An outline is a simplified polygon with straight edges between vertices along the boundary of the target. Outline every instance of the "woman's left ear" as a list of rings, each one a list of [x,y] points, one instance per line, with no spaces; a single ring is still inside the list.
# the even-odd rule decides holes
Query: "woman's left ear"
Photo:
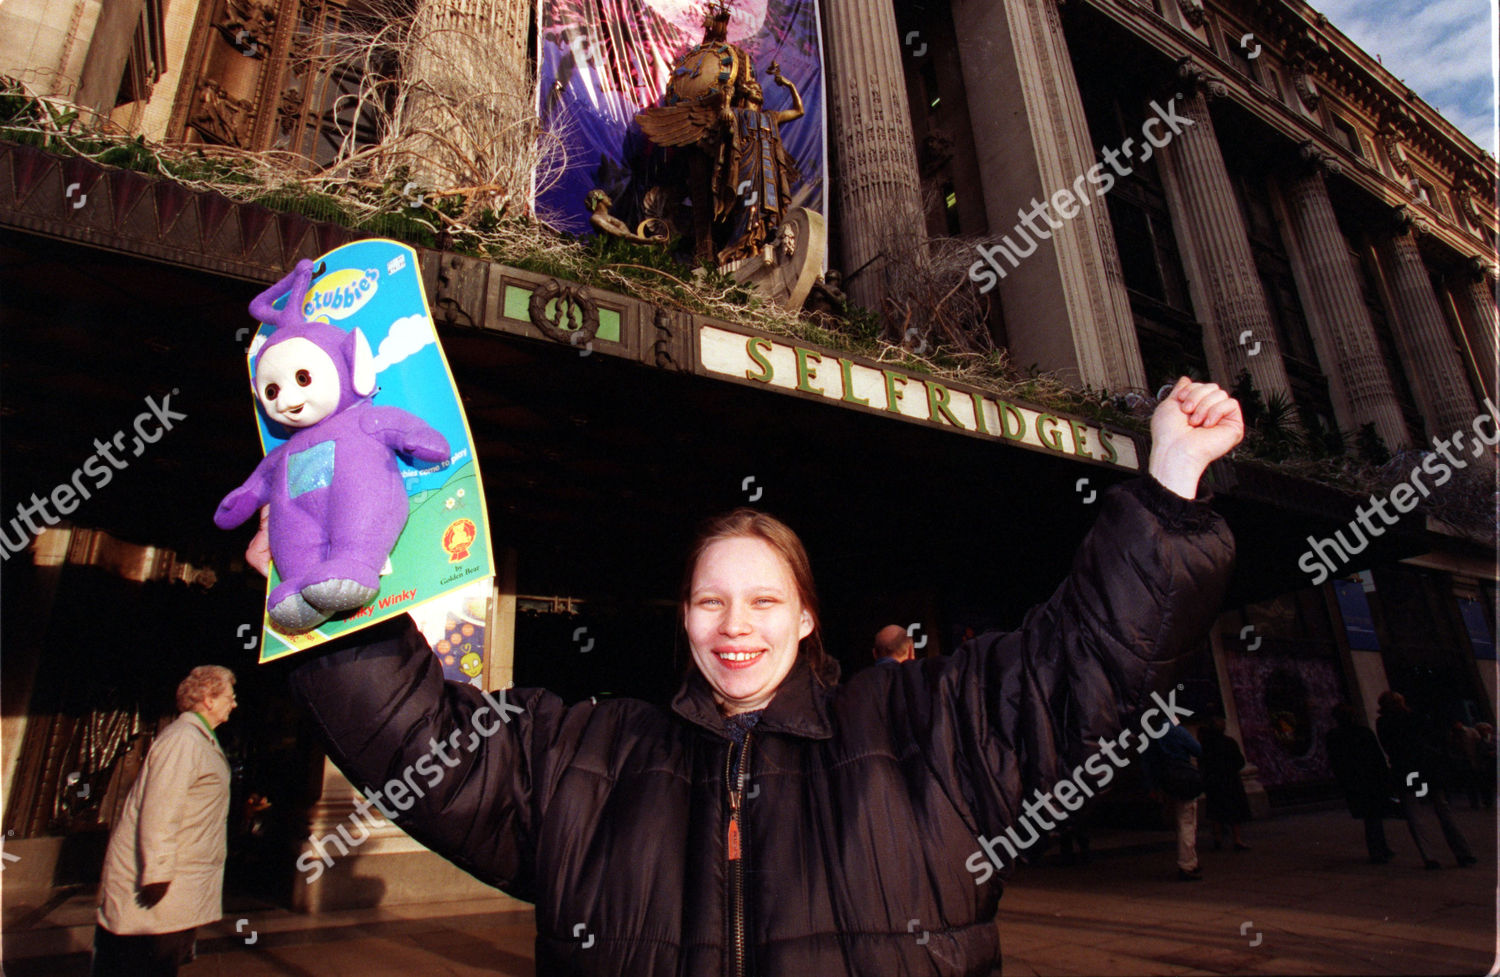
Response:
[[[799,627],[799,640],[808,637],[812,632],[814,625],[813,619],[811,613],[805,608],[801,611]]]

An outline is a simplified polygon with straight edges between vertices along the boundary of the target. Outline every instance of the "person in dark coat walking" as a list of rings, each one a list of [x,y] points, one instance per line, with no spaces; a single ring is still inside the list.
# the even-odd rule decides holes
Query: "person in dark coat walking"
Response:
[[[1325,734],[1325,743],[1330,764],[1352,817],[1363,820],[1368,856],[1371,863],[1382,864],[1391,860],[1396,854],[1388,845],[1383,827],[1388,798],[1392,792],[1390,771],[1375,734],[1359,723],[1357,711],[1349,703],[1339,703],[1332,711],[1335,726]]]
[[[1215,618],[1229,578],[1233,543],[1226,524],[1198,496],[1198,476],[1244,434],[1241,410],[1221,389],[1182,379],[1154,415],[1149,477],[1111,488],[1065,582],[1011,634],[984,634],[944,657],[863,670],[842,686],[821,643],[817,600],[805,551],[789,527],[762,513],[742,509],[709,525],[689,558],[680,608],[694,668],[668,709],[620,698],[567,704],[544,690],[509,690],[499,696],[443,680],[441,669],[409,622],[388,622],[308,656],[290,677],[334,760],[366,797],[419,840],[479,878],[535,904],[537,973],[667,977],[998,973],[1000,954],[995,922],[1004,873],[979,874],[980,838],[1032,816],[1042,827],[1082,806],[1082,786],[1102,789],[1100,753],[1136,709],[1181,716],[1171,694],[1161,697]]]
[[[1444,789],[1447,773],[1442,753],[1424,738],[1416,716],[1407,705],[1403,695],[1388,689],[1379,698],[1378,738],[1390,761],[1401,806],[1414,841],[1427,869],[1437,869],[1441,867],[1436,859],[1434,845],[1420,821],[1418,796],[1430,797],[1445,840],[1461,868],[1477,862],[1448,805]]]
[[[1476,758],[1481,798],[1486,811],[1493,809],[1496,797],[1496,784],[1497,762],[1496,741],[1493,725],[1481,721],[1474,726],[1478,739],[1476,747]]]
[[[1222,848],[1224,827],[1229,826],[1234,850],[1247,852],[1251,847],[1242,840],[1240,825],[1249,820],[1251,813],[1241,774],[1246,762],[1239,744],[1225,733],[1223,717],[1214,717],[1198,729],[1202,750],[1199,766],[1203,776],[1207,818],[1210,823],[1215,851]]]
[[[1451,788],[1467,793],[1471,810],[1478,810],[1481,804],[1481,775],[1479,753],[1480,735],[1477,730],[1466,725],[1460,719],[1454,719],[1449,729],[1447,746],[1452,778]]]

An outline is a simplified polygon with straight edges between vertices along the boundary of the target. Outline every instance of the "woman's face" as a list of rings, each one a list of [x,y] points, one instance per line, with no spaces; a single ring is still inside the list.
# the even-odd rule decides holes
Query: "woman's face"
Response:
[[[802,606],[790,566],[769,543],[757,537],[735,537],[711,543],[703,552],[694,570],[684,620],[694,662],[710,685],[723,712],[731,714],[764,708],[795,663],[800,640],[813,630],[812,616]]]
[[[233,687],[229,686],[222,691],[206,698],[201,705],[199,710],[208,721],[210,726],[215,728],[227,721],[230,714],[237,706],[237,700]]]

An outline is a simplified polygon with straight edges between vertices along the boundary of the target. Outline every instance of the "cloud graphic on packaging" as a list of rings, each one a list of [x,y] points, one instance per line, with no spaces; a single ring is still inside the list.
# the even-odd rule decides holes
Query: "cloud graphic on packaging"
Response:
[[[425,315],[411,315],[397,320],[391,324],[387,337],[381,341],[373,366],[376,373],[393,366],[419,351],[424,347],[436,341]]]

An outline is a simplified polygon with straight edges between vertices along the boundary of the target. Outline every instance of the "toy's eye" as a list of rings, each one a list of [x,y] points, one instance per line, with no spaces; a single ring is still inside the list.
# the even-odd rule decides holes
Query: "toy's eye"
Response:
[[[299,386],[306,387],[313,381],[308,370],[298,370],[295,375],[295,379]]]
[[[264,395],[266,400],[274,401],[277,397],[280,391],[279,385],[275,383],[270,383],[265,387]]]

